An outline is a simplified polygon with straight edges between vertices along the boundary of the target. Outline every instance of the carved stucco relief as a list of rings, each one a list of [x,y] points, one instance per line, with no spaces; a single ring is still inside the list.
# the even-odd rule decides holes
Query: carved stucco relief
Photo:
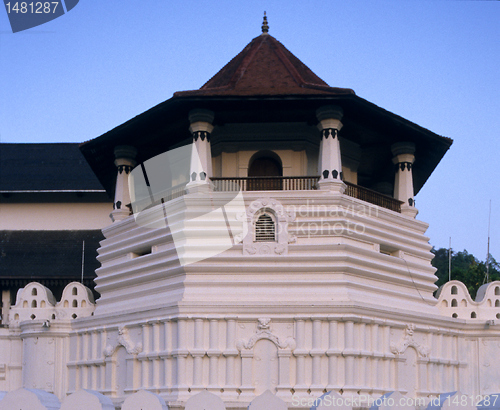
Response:
[[[104,351],[104,355],[107,357],[112,356],[113,354],[120,345],[126,348],[127,353],[135,355],[141,353],[143,349],[142,343],[137,343],[135,344],[131,341],[128,330],[125,326],[121,326],[118,330],[118,337],[116,343],[107,345]]]
[[[401,355],[405,352],[408,347],[414,347],[420,357],[428,357],[430,352],[430,347],[420,345],[413,337],[414,336],[415,324],[407,324],[405,330],[404,334],[400,341],[396,344],[392,342],[390,344],[390,349],[393,354],[397,355]]]
[[[270,340],[272,342],[280,349],[289,349],[293,351],[296,347],[296,343],[293,338],[289,337],[283,340],[271,332],[270,326],[271,318],[259,318],[258,320],[257,331],[246,341],[242,339],[237,342],[237,347],[240,351],[244,349],[248,350],[252,349],[259,340],[264,339]]]
[[[271,198],[261,198],[252,202],[248,207],[246,213],[240,215],[239,219],[246,219],[248,224],[248,233],[243,239],[243,253],[249,255],[286,255],[288,252],[288,244],[296,242],[296,236],[288,234],[288,224],[296,219],[295,211],[286,211],[282,204],[278,200]],[[275,241],[263,242],[255,242],[255,222],[258,216],[262,212],[271,213],[275,220],[276,237]]]

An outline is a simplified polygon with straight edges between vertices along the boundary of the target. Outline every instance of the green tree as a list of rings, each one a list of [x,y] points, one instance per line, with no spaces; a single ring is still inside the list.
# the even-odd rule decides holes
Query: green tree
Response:
[[[463,282],[468,289],[471,296],[474,299],[480,286],[486,282],[486,263],[479,260],[471,254],[464,250],[460,252],[452,252],[451,267],[451,279]],[[448,249],[444,248],[436,249],[433,248],[431,252],[435,255],[432,264],[437,270],[435,274],[438,278],[436,285],[439,287],[448,281],[449,275],[449,258]],[[489,281],[500,280],[500,266],[490,254],[489,267]]]

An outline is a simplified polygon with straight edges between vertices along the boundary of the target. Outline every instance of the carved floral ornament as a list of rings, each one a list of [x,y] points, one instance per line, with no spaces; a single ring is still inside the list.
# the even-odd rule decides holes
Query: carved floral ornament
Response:
[[[289,337],[284,340],[282,340],[277,336],[271,332],[270,326],[271,318],[258,318],[257,332],[253,335],[246,341],[242,339],[238,341],[236,345],[238,350],[241,351],[244,349],[248,350],[252,349],[259,340],[265,339],[269,340],[275,344],[279,349],[289,349],[293,351],[296,347],[296,343],[293,338]]]
[[[296,217],[294,212],[287,212],[281,203],[275,199],[271,198],[261,198],[252,202],[247,209],[246,213],[248,217],[251,221],[258,211],[264,208],[268,208],[272,210],[280,222],[281,221],[286,222],[290,222],[294,221]]]
[[[127,353],[135,355],[141,353],[143,349],[142,343],[138,343],[134,344],[130,339],[129,335],[128,330],[125,326],[121,326],[118,330],[118,337],[115,344],[111,345],[111,344],[107,345],[104,351],[104,355],[107,357],[112,356],[116,350],[120,345],[126,348]]]
[[[405,332],[402,338],[398,344],[395,344],[391,342],[390,347],[391,352],[396,355],[401,355],[405,352],[408,347],[414,347],[420,357],[428,357],[430,353],[430,348],[426,346],[421,345],[413,339],[414,332],[415,328],[415,324],[406,324]]]

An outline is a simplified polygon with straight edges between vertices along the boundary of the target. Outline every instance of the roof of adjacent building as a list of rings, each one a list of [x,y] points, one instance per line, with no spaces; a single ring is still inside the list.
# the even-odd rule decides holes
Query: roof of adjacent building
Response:
[[[221,96],[272,95],[343,95],[354,94],[354,90],[348,89],[331,87],[313,72],[276,39],[267,33],[264,33],[254,39],[236,56],[198,90],[177,92],[173,96]]]
[[[0,287],[16,289],[24,286],[31,281],[37,281],[52,289],[63,288],[68,282],[81,280],[83,258],[83,275],[85,284],[92,287],[95,271],[100,265],[96,258],[100,241],[105,238],[100,230],[26,231],[19,231],[0,231]]]
[[[0,193],[27,192],[105,192],[103,187],[82,154],[77,143],[0,143]]]

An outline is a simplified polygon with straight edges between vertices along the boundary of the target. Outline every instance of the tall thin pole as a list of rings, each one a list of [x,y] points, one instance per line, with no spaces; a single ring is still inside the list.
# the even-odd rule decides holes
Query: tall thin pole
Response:
[[[448,254],[449,258],[449,281],[451,281],[451,259],[452,255],[451,246],[451,236],[449,239],[449,250]]]
[[[81,282],[83,285],[84,273],[84,260],[85,244],[85,240],[83,240],[82,247],[82,263],[81,278]]]
[[[490,232],[491,212],[491,200],[490,198],[489,209],[489,213],[488,232],[487,251],[486,266],[486,283],[489,283],[489,271],[490,251]]]

